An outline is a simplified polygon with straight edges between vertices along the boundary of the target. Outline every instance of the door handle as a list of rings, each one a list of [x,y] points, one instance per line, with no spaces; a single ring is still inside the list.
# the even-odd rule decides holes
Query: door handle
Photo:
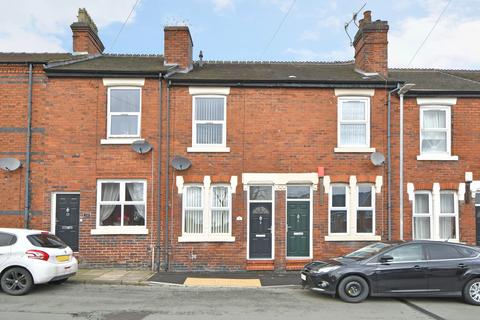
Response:
[[[467,265],[466,265],[462,263],[460,263],[460,265],[459,263],[457,267],[460,269],[464,269],[468,268]]]
[[[412,268],[415,270],[421,270],[422,268],[418,265],[416,265]]]

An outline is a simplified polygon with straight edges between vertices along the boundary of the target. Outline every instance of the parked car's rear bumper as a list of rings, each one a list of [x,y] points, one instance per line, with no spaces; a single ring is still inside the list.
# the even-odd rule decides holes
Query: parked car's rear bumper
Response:
[[[74,275],[78,270],[78,263],[76,259],[72,256],[72,260],[68,262],[59,264],[60,263],[54,263],[43,261],[36,261],[34,268],[31,268],[30,273],[31,271],[35,284],[46,283],[52,281],[64,279]]]

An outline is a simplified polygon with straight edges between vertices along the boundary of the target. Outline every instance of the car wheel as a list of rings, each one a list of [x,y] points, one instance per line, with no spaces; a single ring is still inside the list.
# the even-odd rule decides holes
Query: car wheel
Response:
[[[366,280],[361,277],[357,276],[348,276],[341,281],[338,287],[338,295],[343,301],[351,303],[357,303],[361,302],[367,298],[369,294],[369,286]]]
[[[64,279],[52,281],[49,282],[49,284],[59,285],[62,284],[68,280],[68,278],[66,278]]]
[[[2,290],[6,293],[10,295],[22,295],[28,293],[32,289],[33,285],[33,279],[30,273],[26,269],[18,267],[16,267],[7,270],[0,279],[0,283]]]
[[[480,305],[480,280],[479,278],[471,280],[467,283],[463,291],[463,296],[466,302],[475,305]]]

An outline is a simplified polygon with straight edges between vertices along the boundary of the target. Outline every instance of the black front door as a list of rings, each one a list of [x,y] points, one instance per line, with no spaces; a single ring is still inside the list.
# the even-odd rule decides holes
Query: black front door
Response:
[[[249,250],[249,258],[253,259],[256,258],[272,258],[272,203],[250,203],[250,218]]]
[[[419,244],[411,244],[402,246],[386,252],[385,254],[393,258],[393,259],[385,263],[378,262],[375,272],[375,292],[380,293],[421,293],[429,290],[428,283],[428,264],[425,255],[423,245]]]
[[[74,251],[78,251],[79,243],[79,220],[80,198],[80,194],[56,194],[56,221],[55,234],[67,244]]]

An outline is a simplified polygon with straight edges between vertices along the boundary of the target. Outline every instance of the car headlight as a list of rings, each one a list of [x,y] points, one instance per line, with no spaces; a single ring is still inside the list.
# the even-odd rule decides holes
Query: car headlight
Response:
[[[327,273],[335,270],[341,267],[339,266],[327,266],[323,267],[317,270],[313,271],[315,273]]]

